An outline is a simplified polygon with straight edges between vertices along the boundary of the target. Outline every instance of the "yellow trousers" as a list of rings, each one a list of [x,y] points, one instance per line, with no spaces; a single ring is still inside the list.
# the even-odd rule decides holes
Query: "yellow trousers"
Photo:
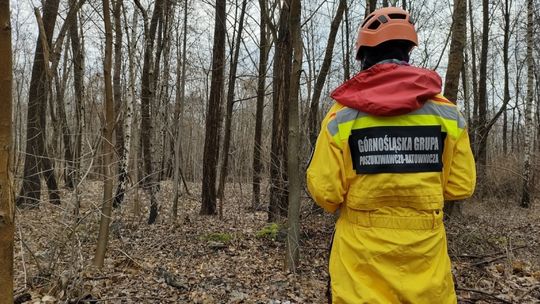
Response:
[[[446,234],[442,220],[442,211],[420,211],[410,208],[384,208],[374,211],[357,211],[343,207],[337,223],[330,257],[329,268],[331,280],[332,303],[362,304],[388,304],[392,303],[437,304],[457,303],[451,271],[451,265],[447,250]]]

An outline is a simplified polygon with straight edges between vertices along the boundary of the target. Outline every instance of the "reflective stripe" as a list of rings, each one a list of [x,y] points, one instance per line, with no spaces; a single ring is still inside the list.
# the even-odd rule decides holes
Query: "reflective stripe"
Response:
[[[365,116],[367,116],[367,114],[363,113],[351,108],[343,108],[343,109],[337,112],[334,119],[330,121],[327,128],[330,133],[332,137],[339,133],[339,125],[345,123],[356,120],[358,118]]]
[[[450,104],[446,105],[439,104],[435,102],[429,101],[425,103],[423,107],[404,115],[400,115],[400,118],[405,118],[408,116],[419,116],[421,115],[436,116],[440,117],[446,120],[456,121],[459,129],[463,129],[466,125],[464,118],[459,113],[454,105]],[[347,123],[354,123],[358,122],[363,118],[368,117],[378,121],[380,120],[384,120],[388,123],[388,119],[392,120],[399,116],[370,116],[369,114],[350,108],[343,108],[337,112],[333,120],[329,121],[327,128],[332,137],[336,137],[339,132],[340,126]],[[377,125],[381,122],[367,123]],[[441,126],[445,129],[447,127]],[[444,130],[447,131],[451,131],[453,130]],[[401,123],[397,124],[401,126]],[[348,136],[343,134],[342,134],[344,136]]]
[[[336,113],[336,120],[337,120],[339,124],[345,123],[351,121],[353,121],[358,118],[365,116],[367,116],[367,114],[363,113],[351,108],[345,108]]]
[[[458,113],[458,128],[463,129],[467,126],[465,119],[461,113]]]
[[[446,119],[457,120],[457,112],[455,107],[451,106],[441,105],[431,102],[426,102],[423,107],[407,115],[436,115]]]
[[[328,123],[327,128],[332,137],[334,137],[339,131],[339,129],[337,119],[334,119]]]

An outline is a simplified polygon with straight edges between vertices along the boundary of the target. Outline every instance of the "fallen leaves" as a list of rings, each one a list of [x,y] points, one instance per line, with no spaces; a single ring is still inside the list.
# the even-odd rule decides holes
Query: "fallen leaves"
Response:
[[[15,269],[17,295],[29,294],[22,303],[43,303],[55,299],[53,303],[92,303],[99,300],[109,303],[232,303],[290,304],[295,303],[326,303],[327,261],[330,238],[333,231],[333,216],[311,213],[311,204],[306,202],[302,217],[301,263],[298,274],[283,272],[284,244],[277,225],[267,225],[265,212],[248,212],[251,194],[246,185],[242,191],[228,188],[223,219],[198,215],[200,189],[193,185],[191,191],[195,196],[182,198],[178,220],[174,222],[169,218],[172,189],[170,183],[163,183],[159,194],[160,216],[156,225],[148,226],[143,218],[133,214],[134,191],[129,192],[122,210],[115,210],[104,269],[95,269],[91,264],[96,242],[99,211],[95,208],[101,197],[101,182],[83,184],[82,220],[76,227],[64,209],[44,203],[36,210],[26,210],[18,213],[17,226],[21,233],[17,241]],[[540,225],[533,215],[496,220],[501,215],[484,212],[484,217],[473,215],[447,225],[450,251],[454,268],[460,303],[540,303],[539,237]],[[146,201],[146,195],[139,190],[142,206]],[[64,192],[64,202],[69,202],[70,193]]]
[[[465,303],[540,303],[540,294],[536,292],[540,277],[537,273],[540,265],[539,238],[540,225],[537,220],[538,216],[536,212],[525,211],[510,207],[498,209],[496,213],[484,212],[485,209],[474,206],[477,210],[468,211],[474,214],[457,221],[451,221],[447,226],[449,238],[449,244],[458,287],[458,298]]]

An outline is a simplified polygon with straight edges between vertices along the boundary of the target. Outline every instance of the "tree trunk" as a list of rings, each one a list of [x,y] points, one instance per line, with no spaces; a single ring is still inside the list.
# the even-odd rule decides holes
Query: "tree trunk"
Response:
[[[68,31],[73,25],[77,23],[77,13],[86,0],[80,0],[78,1],[70,1],[69,7],[69,11],[64,22],[60,28],[58,36],[51,50],[52,54],[50,54],[51,67],[49,73],[51,77],[50,81],[54,79],[56,91],[56,98],[55,102],[56,106],[57,117],[53,117],[54,110],[52,94],[52,89],[49,89],[51,93],[49,109],[51,113],[51,119],[54,131],[53,138],[58,138],[61,130],[64,146],[64,158],[65,162],[64,175],[65,185],[68,189],[73,190],[76,182],[76,175],[74,147],[72,140],[74,137],[69,127],[64,102],[64,95],[68,78],[68,62],[67,57],[69,45],[67,41],[64,52],[64,59],[63,76],[61,80],[59,77],[58,68],[61,57],[61,49]],[[57,188],[55,177],[52,168],[47,176],[48,182],[53,188]],[[43,37],[46,37],[45,28],[39,17],[39,11],[35,11],[38,18],[38,24]],[[47,52],[49,48],[45,42],[44,49],[44,56],[48,58]],[[47,68],[48,63],[48,59],[45,59]],[[52,87],[52,82],[48,85]]]
[[[475,154],[477,153],[477,147],[476,143],[478,136],[477,137],[478,129],[478,113],[479,97],[477,69],[476,42],[476,36],[474,30],[474,21],[472,9],[472,0],[468,0],[469,25],[471,44],[471,61],[473,96],[473,106],[472,123],[470,126],[472,130],[471,135],[471,140]]]
[[[536,115],[537,131],[536,136],[535,155],[540,155],[540,131],[537,130],[540,130],[540,79],[538,74],[537,73],[535,77],[536,93],[536,102],[537,100],[536,107]]]
[[[454,0],[453,24],[452,31],[449,55],[447,73],[446,71],[444,96],[455,103],[457,102],[457,98],[459,86],[460,73],[463,65],[463,51],[466,41],[466,21],[467,19],[466,0]]]
[[[173,26],[175,15],[175,11],[174,2],[167,0],[165,6],[165,20],[163,23],[163,41],[162,45],[163,51],[163,70],[161,73],[159,84],[159,99],[157,115],[161,115],[161,118],[157,120],[162,122],[160,130],[162,138],[162,142],[160,172],[160,181],[168,179],[172,176],[172,159],[173,153],[170,137],[168,136],[170,128],[171,128],[168,114],[171,112],[169,99],[171,68],[170,59],[172,58],[171,53],[171,41]]]
[[[314,87],[314,91],[310,107],[309,123],[310,133],[310,143],[311,147],[315,147],[315,142],[317,138],[319,121],[318,117],[320,96],[326,80],[332,61],[335,40],[346,6],[346,0],[340,0],[336,13],[332,22],[324,58]]]
[[[345,31],[344,35],[345,37],[345,41],[346,47],[345,45],[344,60],[344,81],[347,81],[350,77],[350,69],[351,49],[350,38],[351,32],[350,34],[349,13],[349,7],[346,2],[345,12],[344,13],[344,18],[345,25],[344,27]]]
[[[488,138],[490,130],[498,119],[504,112],[510,99],[503,100],[503,103],[499,109],[492,118],[488,121],[487,117],[488,111],[487,82],[487,67],[489,40],[489,0],[483,0],[483,25],[482,44],[480,68],[478,103],[478,116],[477,127],[474,129],[477,131],[477,135],[475,143],[476,151],[475,155],[478,166],[478,184],[482,185],[486,178]],[[480,187],[478,192],[482,193],[482,188]]]
[[[116,118],[116,122],[114,131],[116,143],[115,143],[117,154],[119,160],[118,165],[118,183],[122,184],[125,177],[124,172],[123,164],[121,160],[124,159],[125,150],[124,149],[124,124],[125,114],[123,108],[121,78],[122,66],[122,41],[121,14],[123,4],[123,0],[114,0],[113,3],[114,30],[115,34],[114,51],[114,64],[113,85],[113,89]],[[113,206],[117,206],[116,198]]]
[[[155,99],[155,91],[152,86],[154,83],[153,59],[154,45],[158,23],[162,15],[162,8],[163,0],[156,0],[149,29],[147,23],[147,16],[146,12],[140,4],[138,0],[135,1],[144,16],[145,28],[145,47],[144,60],[141,81],[141,138],[144,168],[143,172],[144,180],[143,184],[145,189],[150,193],[150,211],[148,223],[153,224],[156,220],[158,215],[157,196],[158,187],[155,181],[156,177],[152,169],[152,133],[152,118],[150,109]]]
[[[243,0],[241,9],[237,35],[234,47],[233,55],[230,62],[229,77],[226,105],[225,123],[222,158],[222,163],[219,180],[218,197],[220,202],[219,215],[222,219],[222,206],[226,181],[227,172],[228,168],[229,152],[231,137],[231,126],[235,94],[236,74],[238,62],[240,47],[242,39],[242,34],[244,23],[244,18],[247,4],[247,0]]]
[[[310,19],[306,30],[305,39],[305,52],[304,54],[307,65],[307,69],[305,78],[306,86],[305,90],[307,95],[310,99],[313,95],[313,87],[316,81],[317,75],[318,75],[316,54],[317,52],[315,47],[317,38],[315,37],[315,33],[318,29],[313,19]],[[306,110],[301,112],[305,113],[305,121],[308,121],[308,123],[304,125],[306,135],[307,133],[308,145],[309,143],[309,131],[310,133],[309,117],[310,113],[309,108],[309,102]]]
[[[285,268],[292,272],[296,272],[299,265],[300,223],[299,224],[300,202],[300,194],[302,190],[299,161],[299,146],[300,138],[298,99],[300,88],[300,78],[302,71],[302,61],[303,51],[300,20],[301,20],[301,0],[291,0],[290,27],[291,37],[294,54],[293,58],[292,71],[290,75],[290,83],[288,141],[290,145],[288,152],[288,172],[289,180],[288,211],[288,222],[287,245],[285,264]],[[344,0],[340,1],[341,15],[343,11]]]
[[[446,73],[444,95],[450,100],[455,103],[457,103],[460,75],[463,65],[464,60],[463,56],[463,52],[466,42],[466,21],[467,19],[466,0],[454,0],[453,22],[450,49],[448,63],[448,68]],[[449,216],[451,216],[455,213],[461,216],[461,204],[458,202],[446,202],[444,208],[444,213]]]
[[[57,120],[52,100],[52,85],[53,75],[52,70],[56,69],[56,67],[50,67],[49,62],[55,63],[58,61],[51,57],[50,51],[52,47],[52,37],[49,44],[47,36],[48,38],[46,27],[39,11],[39,9],[35,8],[34,13],[38,22],[39,34],[38,38],[42,38],[39,41],[41,44],[43,52],[44,85],[44,97],[42,105],[41,104],[43,112],[39,114],[39,116],[43,129],[37,135],[43,137],[39,140],[42,142],[42,151],[41,158],[38,154],[36,157],[40,157],[40,173],[45,179],[49,192],[49,198],[53,204],[60,204],[60,200],[58,194],[58,188],[54,174],[54,169],[48,155],[47,149],[46,126],[47,125],[45,113],[47,109],[47,104],[49,101],[49,111],[52,127],[53,125],[53,137],[55,138],[59,136]],[[61,40],[61,34],[57,40]]]
[[[123,128],[122,151],[119,162],[119,179],[113,204],[115,208],[120,206],[123,201],[127,187],[128,175],[129,160],[131,152],[132,128],[133,114],[134,109],[133,108],[135,96],[135,65],[134,60],[136,44],[136,34],[137,36],[138,14],[134,9],[131,31],[131,37],[127,35],[128,31],[127,21],[125,21],[125,28],[128,44],[128,72],[129,84],[128,84],[123,124]]]
[[[226,0],[216,0],[214,39],[212,62],[212,71],[209,101],[208,100],[205,128],[206,131],[203,160],[202,202],[200,214],[205,215],[214,215],[216,212],[216,175],[219,152],[221,112],[221,107],[224,84],[225,56],[225,44],[226,18]]]
[[[156,52],[153,73],[153,83],[151,87],[153,88],[154,100],[150,106],[150,114],[154,123],[153,128],[153,135],[154,141],[152,145],[151,151],[154,172],[154,182],[159,190],[159,183],[163,180],[166,154],[168,142],[165,139],[165,131],[168,121],[165,115],[168,104],[162,104],[168,93],[167,88],[169,73],[168,59],[170,51],[169,26],[171,15],[171,11],[170,7],[172,3],[170,0],[163,0],[161,7],[162,12],[158,21],[158,26],[156,46]],[[161,71],[162,59],[164,68]]]
[[[464,59],[464,63],[462,66],[462,70],[461,74],[462,80],[464,100],[464,112],[465,118],[467,122],[467,124],[469,127],[471,122],[470,109],[470,89],[468,81],[469,79],[467,64],[468,64],[467,54],[465,53]]]
[[[504,77],[504,93],[503,102],[508,103],[510,99],[509,83],[509,50],[510,28],[510,17],[509,0],[505,0],[504,5],[503,11],[504,15],[504,30],[503,53]],[[503,155],[506,156],[507,154],[507,112],[505,108],[503,119],[503,128],[502,132],[503,140]]]
[[[49,189],[49,198],[52,203],[59,203],[60,199],[59,197],[55,178],[51,163],[47,156],[45,144],[46,136],[46,113],[49,81],[46,72],[46,63],[44,59],[44,46],[42,41],[46,41],[47,45],[50,47],[52,43],[52,38],[59,6],[59,0],[47,0],[43,6],[43,23],[45,38],[40,31],[37,40],[32,75],[30,82],[29,95],[27,118],[27,126],[26,149],[23,180],[19,196],[17,199],[17,206],[23,206],[34,207],[38,205],[41,197],[41,188],[40,175],[43,175],[47,181],[47,185]]]
[[[276,222],[280,217],[287,215],[288,193],[287,187],[288,181],[287,173],[288,121],[288,99],[290,95],[290,81],[292,50],[291,37],[289,28],[290,20],[290,5],[283,5],[281,9],[279,20],[279,26],[274,57],[273,92],[273,114],[272,127],[270,177],[270,202],[268,212],[268,222]]]
[[[0,111],[0,295],[0,304],[9,304],[13,303],[13,292],[14,288],[13,277],[13,262],[14,256],[13,252],[14,244],[15,216],[12,189],[13,181],[10,175],[11,170],[10,161],[12,138],[12,60],[10,16],[10,0],[0,0],[0,43],[0,93],[0,107],[3,111]]]
[[[65,86],[68,77],[67,72],[67,54],[68,46],[66,46],[64,58],[63,76],[62,81],[59,77],[57,68],[53,71],[54,75],[56,90],[56,101],[57,113],[60,124],[64,146],[64,156],[65,162],[64,179],[66,188],[73,190],[75,183],[74,177],[75,173],[74,163],[74,159],[71,130],[70,130],[66,114],[64,98]]]
[[[104,73],[105,99],[105,124],[103,128],[103,134],[104,140],[102,144],[104,169],[104,187],[100,226],[96,251],[93,263],[96,266],[101,268],[103,266],[108,239],[110,218],[112,213],[113,185],[113,179],[112,168],[113,164],[112,157],[114,147],[113,144],[113,130],[115,122],[113,92],[113,88],[111,76],[112,62],[113,36],[110,15],[109,0],[103,0],[103,10],[105,33],[105,57],[103,69]]]
[[[266,8],[266,4],[264,0],[259,0],[260,12],[260,45],[259,54],[260,54],[258,70],[257,96],[255,129],[253,154],[252,199],[252,210],[254,211],[261,208],[260,197],[260,190],[262,167],[261,151],[262,147],[262,128],[263,114],[265,95],[266,80],[268,59],[268,55],[270,47],[267,35]]]
[[[376,10],[376,8],[377,0],[366,0],[365,18],[375,10]]]
[[[514,106],[512,110],[512,121],[510,139],[511,137],[511,151],[514,152],[515,150],[515,143],[516,139],[515,132],[516,122],[515,124],[516,118],[516,110],[517,106]],[[517,102],[517,97],[516,99],[516,104]]]
[[[483,20],[482,43],[480,59],[478,106],[478,118],[476,130],[477,130],[476,147],[476,153],[475,157],[478,165],[478,175],[479,185],[482,185],[485,180],[486,175],[487,155],[487,142],[488,132],[486,132],[488,103],[487,96],[487,68],[489,39],[489,0],[482,0],[483,12]]]
[[[76,220],[78,219],[80,203],[79,196],[79,188],[78,188],[82,149],[82,138],[84,122],[84,105],[83,94],[84,88],[83,84],[84,70],[83,63],[84,61],[83,54],[80,43],[78,24],[77,18],[76,18],[70,23],[69,32],[72,50],[73,70],[73,77],[75,109],[75,121],[74,144],[73,153],[74,151],[74,164],[75,202],[73,212]],[[70,10],[76,5],[76,0],[70,0]]]
[[[528,0],[527,3],[527,92],[525,108],[525,126],[524,149],[523,172],[523,181],[524,179],[520,202],[520,206],[524,208],[529,208],[533,197],[532,192],[534,191],[533,180],[534,173],[532,168],[533,160],[534,131],[533,120],[533,101],[535,93],[533,85],[534,75],[533,44],[533,0]]]
[[[177,79],[177,83],[181,85],[176,89],[180,90],[179,95],[177,91],[175,115],[175,125],[176,135],[174,145],[174,155],[175,159],[174,168],[174,185],[173,210],[173,217],[175,220],[177,216],[180,182],[181,178],[183,181],[182,172],[182,162],[181,151],[182,153],[181,145],[183,122],[183,116],[185,100],[186,70],[187,49],[188,9],[188,0],[184,0],[183,38],[182,47],[182,56],[181,74],[180,79]],[[179,71],[177,67],[177,74]],[[186,187],[185,186],[187,192],[187,185]]]

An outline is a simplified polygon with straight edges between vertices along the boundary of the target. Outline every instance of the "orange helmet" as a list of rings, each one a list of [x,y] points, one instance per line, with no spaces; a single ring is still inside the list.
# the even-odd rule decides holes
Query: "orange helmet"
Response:
[[[401,40],[410,41],[414,46],[418,46],[418,38],[410,14],[406,11],[397,7],[386,7],[374,11],[365,19],[359,29],[356,45],[356,55],[358,60],[359,51],[361,47],[373,47],[390,40]]]

